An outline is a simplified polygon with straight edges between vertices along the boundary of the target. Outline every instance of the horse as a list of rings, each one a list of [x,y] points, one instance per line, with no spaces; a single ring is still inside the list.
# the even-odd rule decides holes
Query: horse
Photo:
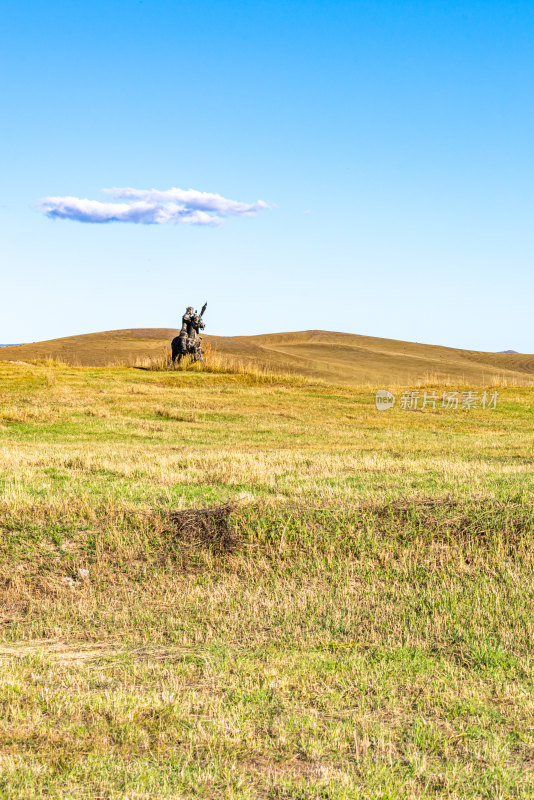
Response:
[[[199,360],[203,365],[204,363],[203,354],[200,337],[195,338],[189,337],[176,336],[171,342],[172,356],[172,363],[174,367],[178,363],[187,355],[193,356],[192,363],[194,363]]]

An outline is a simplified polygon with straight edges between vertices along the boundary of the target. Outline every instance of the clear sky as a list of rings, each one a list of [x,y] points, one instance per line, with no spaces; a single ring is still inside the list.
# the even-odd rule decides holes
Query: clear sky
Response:
[[[534,351],[534,2],[509,0],[484,2],[285,0],[152,0],[10,1],[2,5],[0,52],[2,87],[0,234],[2,304],[0,342],[24,342],[107,329],[178,326],[185,305],[208,303],[206,333],[234,335],[320,328],[476,349]],[[194,192],[157,195],[173,188]],[[101,192],[115,186],[124,190],[116,195]]]

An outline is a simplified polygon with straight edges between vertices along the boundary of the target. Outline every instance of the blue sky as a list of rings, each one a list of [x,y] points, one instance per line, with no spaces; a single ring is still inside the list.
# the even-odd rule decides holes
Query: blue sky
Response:
[[[532,302],[534,291],[534,4],[530,2],[406,2],[398,0],[308,2],[104,1],[22,2],[3,5],[0,50],[2,88],[0,233],[3,295],[0,342],[29,341],[107,329],[178,326],[184,305],[208,303],[207,332],[228,335],[320,328],[483,350],[515,349],[534,353]],[[175,188],[213,194],[253,207],[260,200],[269,206],[252,215],[222,214],[220,225],[200,224],[190,215],[158,224],[135,222],[92,223],[47,217],[37,202],[46,197],[125,203],[100,191],[111,187],[164,191]]]

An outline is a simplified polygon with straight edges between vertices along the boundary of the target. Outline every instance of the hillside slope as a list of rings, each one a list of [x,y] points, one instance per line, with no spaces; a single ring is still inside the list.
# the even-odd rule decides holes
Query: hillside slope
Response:
[[[325,331],[298,332],[235,337],[205,336],[204,340],[212,349],[248,364],[339,383],[360,384],[406,384],[430,378],[463,381],[476,385],[488,384],[495,379],[534,383],[534,355],[503,353],[488,353],[351,334]],[[17,361],[51,357],[71,363],[94,366],[125,362],[134,364],[136,358],[158,356],[165,352],[177,330],[163,329],[131,329],[102,332],[4,348],[0,349],[0,360]]]

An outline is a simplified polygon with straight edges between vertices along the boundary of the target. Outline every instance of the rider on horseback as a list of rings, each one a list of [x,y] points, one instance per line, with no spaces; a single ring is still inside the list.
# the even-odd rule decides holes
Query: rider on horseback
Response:
[[[207,304],[205,304],[202,309],[200,314],[193,312],[193,306],[188,306],[182,318],[182,324],[179,336],[172,341],[172,359],[174,364],[176,360],[180,361],[183,356],[190,354],[194,356],[194,361],[199,359],[203,362],[202,352],[199,331],[206,327],[202,319]]]
[[[179,336],[180,342],[179,341],[181,353],[185,355],[188,351],[188,344],[193,345],[196,332],[193,327],[193,323],[194,315],[192,306],[188,306],[185,313],[182,317],[182,324]]]

